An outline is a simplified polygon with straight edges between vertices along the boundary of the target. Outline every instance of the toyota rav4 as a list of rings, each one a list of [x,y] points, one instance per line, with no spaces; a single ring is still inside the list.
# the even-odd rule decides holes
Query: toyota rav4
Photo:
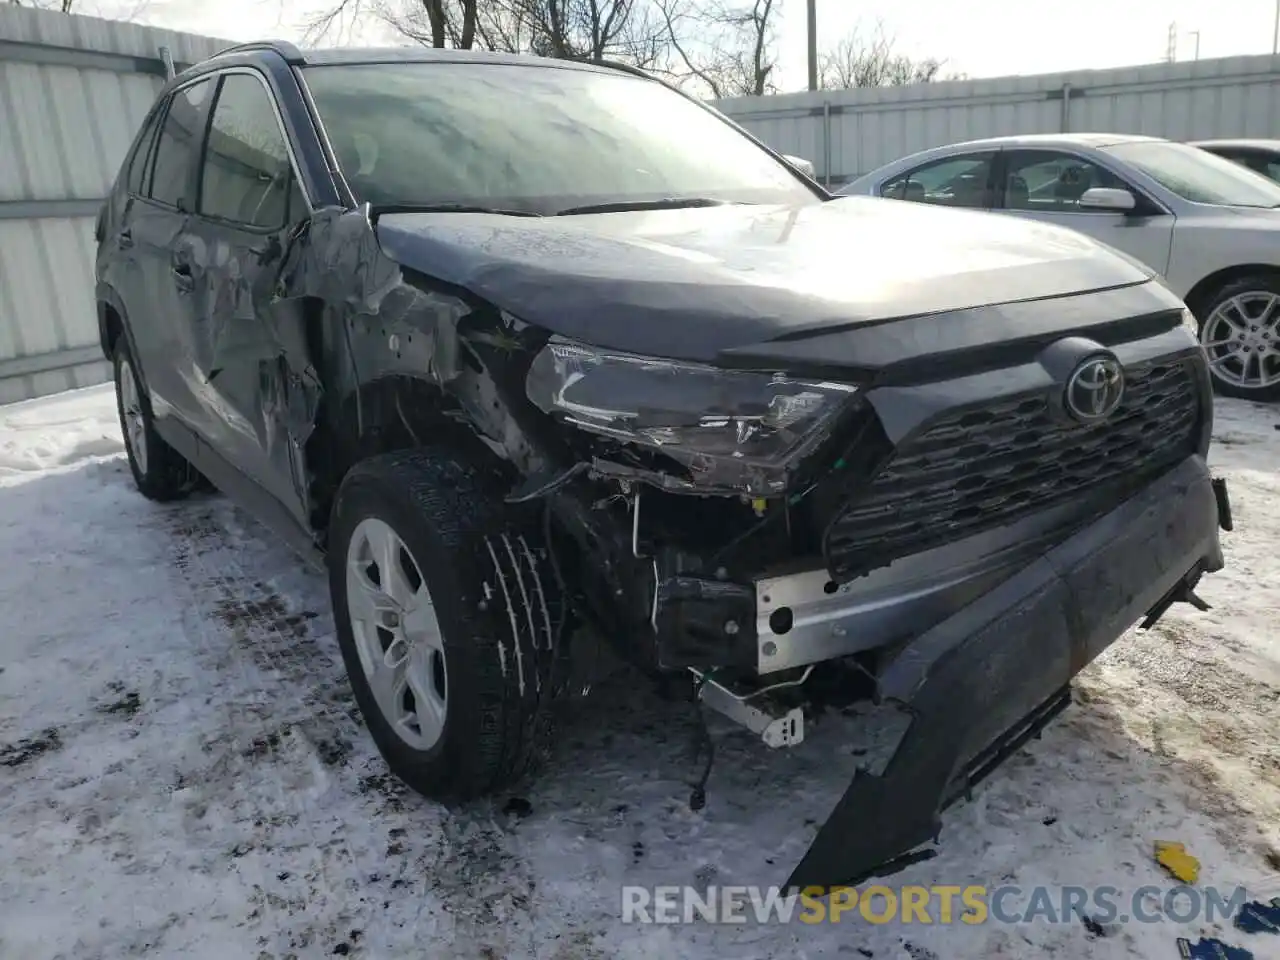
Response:
[[[928,852],[942,809],[1068,703],[1071,678],[1142,617],[1150,623],[1223,564],[1218,529],[1231,527],[1226,487],[1206,469],[1212,414],[1207,365],[1185,306],[1146,268],[1072,231],[998,216],[831,195],[796,166],[702,103],[629,67],[441,50],[300,51],[284,43],[237,46],[170,79],[144,122],[97,222],[97,293],[102,349],[112,358],[130,470],[144,496],[168,501],[208,480],[328,571],[336,634],[364,722],[392,771],[430,798],[473,798],[512,783],[535,757],[550,703],[582,688],[584,650],[595,641],[778,746],[799,744],[817,692],[901,708],[911,720],[886,767],[856,776],[789,882],[807,886],[854,882]]]

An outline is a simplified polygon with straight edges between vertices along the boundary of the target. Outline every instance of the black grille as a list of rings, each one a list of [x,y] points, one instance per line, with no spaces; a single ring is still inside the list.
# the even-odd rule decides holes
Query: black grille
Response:
[[[1104,423],[1089,425],[1072,422],[1050,408],[1050,394],[1042,392],[1011,397],[939,419],[905,442],[868,484],[848,499],[827,529],[825,551],[832,575],[844,580],[884,565],[899,557],[953,541],[1077,497],[1114,492],[1143,482],[1194,452],[1197,441],[1200,401],[1195,372],[1182,361],[1126,367],[1126,390],[1120,407]]]

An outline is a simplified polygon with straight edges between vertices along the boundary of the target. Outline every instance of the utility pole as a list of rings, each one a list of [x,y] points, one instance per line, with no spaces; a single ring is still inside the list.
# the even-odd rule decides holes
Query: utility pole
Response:
[[[1199,60],[1200,38],[1200,30],[1190,31],[1191,35],[1195,37],[1194,46],[1194,60]]]
[[[1168,34],[1166,60],[1171,63],[1176,61],[1177,43],[1177,25],[1175,21],[1169,24]],[[1280,0],[1276,1],[1280,4]]]
[[[807,11],[808,87],[810,91],[816,91],[818,87],[817,29],[816,16],[816,0],[808,0]],[[1280,16],[1280,0],[1277,0],[1277,6],[1278,16]]]
[[[1273,34],[1273,56],[1280,52],[1280,0],[1276,0],[1275,14]]]

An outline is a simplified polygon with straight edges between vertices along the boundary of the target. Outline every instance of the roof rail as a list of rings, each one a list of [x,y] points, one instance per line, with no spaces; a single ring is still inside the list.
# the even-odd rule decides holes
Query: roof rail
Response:
[[[619,61],[606,59],[594,60],[583,58],[580,62],[592,64],[623,72],[647,79],[655,79],[654,75],[634,65]]]
[[[234,45],[219,51],[213,56],[221,56],[244,52],[268,50],[277,53],[291,65],[298,66],[306,64],[305,57],[296,45],[288,41],[282,40],[265,40],[242,43]]]

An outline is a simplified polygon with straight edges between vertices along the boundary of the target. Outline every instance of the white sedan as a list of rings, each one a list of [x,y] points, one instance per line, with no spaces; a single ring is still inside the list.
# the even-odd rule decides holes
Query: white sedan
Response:
[[[1195,313],[1218,390],[1225,395],[1268,401],[1280,399],[1280,190],[1279,185],[1235,163],[1188,145],[1148,137],[1102,134],[1065,134],[997,138],[954,144],[913,154],[856,179],[837,191],[843,195],[866,195],[999,212],[1071,227],[1140,260],[1161,276]]]

